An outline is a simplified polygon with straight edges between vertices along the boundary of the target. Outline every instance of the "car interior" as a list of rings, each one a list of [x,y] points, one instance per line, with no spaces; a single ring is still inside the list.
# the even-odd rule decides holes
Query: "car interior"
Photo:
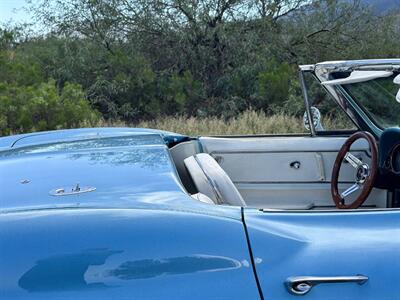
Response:
[[[365,62],[360,61],[360,71],[354,71],[358,62],[353,62],[349,71],[335,72],[338,63],[323,63],[319,66],[300,66],[300,78],[306,111],[303,117],[303,124],[308,133],[289,135],[273,135],[200,137],[175,145],[170,151],[183,186],[194,199],[211,204],[245,206],[262,209],[283,210],[383,209],[400,207],[400,129],[397,124],[400,111],[400,74],[390,69],[381,71],[365,69]]]
[[[264,209],[311,210],[336,209],[338,207],[332,198],[332,173],[336,159],[342,147],[348,139],[347,137],[294,136],[204,137],[181,143],[169,149],[183,186],[195,199],[208,203],[254,207]],[[381,141],[380,157],[375,157],[375,166],[381,162],[365,202],[356,207],[346,207],[351,208],[377,209],[397,207],[396,184],[400,168],[400,146],[396,141],[400,141],[400,130],[394,129],[383,135]],[[340,194],[356,183],[359,170],[343,158],[337,184]],[[351,145],[351,152],[361,163],[373,166],[370,147],[365,139],[360,138]],[[359,190],[346,196],[346,203],[352,203],[363,191]]]

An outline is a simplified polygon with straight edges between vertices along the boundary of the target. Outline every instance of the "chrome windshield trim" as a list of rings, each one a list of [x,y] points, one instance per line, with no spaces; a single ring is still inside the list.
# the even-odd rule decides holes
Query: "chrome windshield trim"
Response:
[[[320,81],[324,81],[329,80],[329,75],[334,72],[345,72],[357,70],[374,71],[380,70],[385,71],[396,71],[400,70],[400,59],[372,59],[370,60],[362,60],[340,61],[332,61],[317,63],[315,66],[315,73],[320,80]]]

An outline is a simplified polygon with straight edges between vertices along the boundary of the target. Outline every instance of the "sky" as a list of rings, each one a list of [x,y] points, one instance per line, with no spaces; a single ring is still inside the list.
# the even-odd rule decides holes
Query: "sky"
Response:
[[[29,13],[22,8],[27,5],[26,0],[0,0],[0,24],[4,24],[11,21],[13,23],[28,22],[30,21],[30,17]],[[378,7],[380,10],[384,10],[396,7],[399,8],[400,6],[400,0],[362,0],[363,3],[371,4]]]
[[[25,0],[0,0],[0,24],[9,23],[7,22],[12,21],[14,23],[24,22],[28,22],[30,19],[29,13],[23,10],[23,7],[27,5]]]

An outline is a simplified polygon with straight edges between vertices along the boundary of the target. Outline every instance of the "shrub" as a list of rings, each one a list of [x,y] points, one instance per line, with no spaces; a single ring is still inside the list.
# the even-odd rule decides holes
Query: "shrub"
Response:
[[[6,135],[14,133],[78,127],[82,124],[93,124],[99,120],[99,114],[90,107],[89,102],[85,99],[85,95],[80,86],[72,84],[67,84],[59,92],[54,81],[50,81],[36,85],[28,86],[22,86],[0,83],[0,131],[1,135]]]

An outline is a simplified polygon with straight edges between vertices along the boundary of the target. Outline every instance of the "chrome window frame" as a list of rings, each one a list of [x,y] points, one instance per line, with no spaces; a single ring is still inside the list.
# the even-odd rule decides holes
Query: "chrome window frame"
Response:
[[[300,80],[304,80],[304,72],[312,72],[319,81],[323,82],[331,79],[331,74],[335,72],[350,72],[355,70],[376,71],[391,71],[400,72],[400,59],[377,59],[373,60],[361,60],[324,62],[313,65],[299,65],[299,72],[303,78]],[[356,125],[359,129],[371,132],[375,137],[379,137],[383,131],[364,111],[362,107],[339,85],[335,86],[325,86],[325,88],[335,101],[344,111]],[[308,95],[303,90],[303,92],[307,113],[310,121],[310,109],[308,106]],[[312,121],[310,125],[312,135],[316,135],[316,132]],[[302,88],[306,89],[306,86],[302,83]]]

